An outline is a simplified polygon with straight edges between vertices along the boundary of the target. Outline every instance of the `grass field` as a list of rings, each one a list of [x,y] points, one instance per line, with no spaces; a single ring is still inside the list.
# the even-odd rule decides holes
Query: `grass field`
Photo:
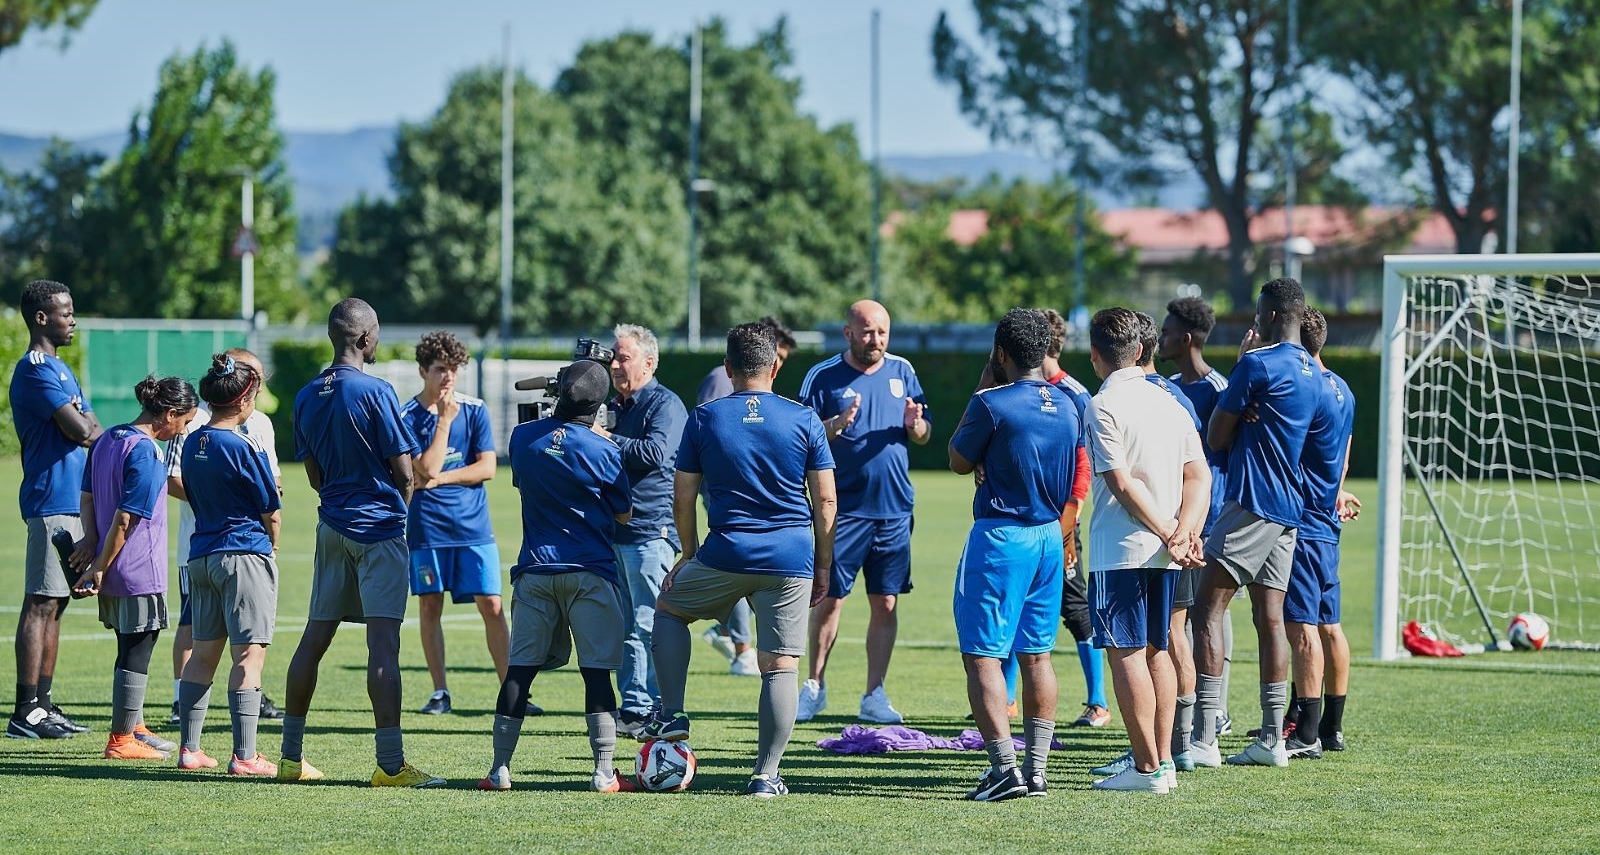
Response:
[[[370,711],[364,688],[365,653],[359,628],[343,631],[325,662],[306,737],[307,757],[330,775],[325,783],[295,786],[102,760],[114,643],[84,603],[73,604],[65,618],[55,697],[96,733],[51,744],[0,739],[0,785],[7,813],[7,847],[33,852],[314,851],[566,851],[963,852],[995,850],[1101,852],[1600,851],[1600,775],[1591,759],[1600,736],[1600,658],[1586,653],[1489,654],[1458,662],[1371,663],[1373,531],[1366,522],[1350,528],[1345,545],[1345,620],[1357,656],[1345,728],[1352,750],[1284,770],[1223,768],[1182,775],[1180,790],[1168,798],[1091,792],[1087,770],[1123,749],[1121,728],[1063,731],[1068,748],[1051,758],[1052,796],[993,805],[959,801],[985,765],[980,753],[927,752],[846,759],[813,746],[852,721],[863,676],[864,603],[850,603],[830,674],[832,708],[798,729],[783,768],[795,794],[769,803],[739,798],[754,750],[757,681],[727,676],[724,662],[708,648],[697,649],[688,688],[701,773],[687,794],[599,796],[586,791],[589,759],[581,715],[581,683],[572,669],[539,676],[533,695],[551,714],[527,721],[513,768],[517,791],[492,795],[470,789],[488,766],[495,678],[472,610],[453,606],[446,614],[456,715],[405,715],[408,756],[418,765],[453,782],[445,791],[375,791],[364,785],[373,768]],[[917,591],[902,599],[901,641],[889,677],[891,695],[912,726],[951,736],[966,726],[963,682],[950,613],[953,566],[970,521],[970,484],[952,475],[918,474],[919,510],[914,544]],[[299,468],[289,467],[279,633],[267,667],[267,692],[282,701],[285,668],[307,606],[315,504]],[[1230,707],[1246,727],[1257,708],[1253,634],[1236,604],[1238,652]],[[20,599],[24,529],[14,519],[0,538],[0,611],[13,615]],[[520,532],[514,494],[503,478],[490,487],[503,558],[512,559]],[[406,628],[402,650],[407,708],[419,707],[429,688],[412,626]],[[1064,719],[1077,715],[1082,684],[1074,654],[1058,656]],[[165,637],[152,672],[149,714],[164,720],[169,699]],[[228,749],[225,707],[213,709],[205,743],[214,756]],[[14,495],[18,466],[0,461],[0,495]],[[276,758],[278,727],[263,723],[262,750]],[[1244,744],[1237,736],[1224,738],[1224,751]],[[1370,481],[1354,488],[1371,497]]]

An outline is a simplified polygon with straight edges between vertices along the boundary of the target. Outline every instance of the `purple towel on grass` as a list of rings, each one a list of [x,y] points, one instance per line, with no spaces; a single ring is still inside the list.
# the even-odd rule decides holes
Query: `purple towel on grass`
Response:
[[[931,736],[919,730],[898,725],[871,727],[860,725],[847,725],[838,737],[819,740],[816,746],[834,753],[855,755],[876,754],[900,751],[945,750],[970,751],[984,751],[983,737],[976,729],[967,729],[954,739]],[[1024,740],[1012,737],[1018,751],[1025,750]],[[1066,746],[1052,739],[1052,750],[1061,750]]]

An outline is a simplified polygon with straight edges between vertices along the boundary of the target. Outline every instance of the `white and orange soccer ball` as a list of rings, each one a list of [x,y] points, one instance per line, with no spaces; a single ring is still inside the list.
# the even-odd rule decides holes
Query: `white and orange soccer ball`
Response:
[[[1515,615],[1509,624],[1508,631],[1509,640],[1514,648],[1524,650],[1541,650],[1549,640],[1550,630],[1548,622],[1539,615],[1529,612]]]
[[[697,766],[696,758],[687,741],[650,740],[642,745],[636,758],[636,780],[642,789],[654,792],[674,792],[687,789],[693,780]]]

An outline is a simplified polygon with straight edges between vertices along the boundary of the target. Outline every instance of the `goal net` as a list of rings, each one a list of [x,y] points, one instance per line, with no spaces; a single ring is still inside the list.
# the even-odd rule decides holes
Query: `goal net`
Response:
[[[1551,646],[1600,644],[1600,255],[1386,257],[1380,462],[1379,598],[1375,649],[1383,659],[1400,655],[1399,628],[1413,619],[1464,650],[1506,648],[1506,626],[1517,612],[1537,612],[1551,625]]]

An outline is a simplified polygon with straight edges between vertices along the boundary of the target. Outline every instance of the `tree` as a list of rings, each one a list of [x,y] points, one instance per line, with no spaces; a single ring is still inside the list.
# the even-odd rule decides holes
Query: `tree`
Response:
[[[1080,129],[1124,161],[1110,167],[1136,173],[1179,159],[1196,172],[1227,227],[1229,292],[1237,306],[1252,300],[1250,223],[1259,206],[1250,187],[1261,167],[1263,122],[1282,106],[1291,83],[1284,47],[1284,4],[1254,0],[1120,0],[1089,3],[1088,91],[1077,85],[1079,46],[1073,27],[1086,0],[974,0],[982,49],[963,42],[942,14],[933,33],[932,46],[937,76],[959,88],[961,109],[998,139],[1038,145],[1061,153],[1074,143]],[[1321,4],[1303,1],[1305,31],[1316,29]]]
[[[240,312],[239,261],[230,253],[240,225],[240,185],[245,172],[255,175],[254,232],[261,250],[255,257],[256,306],[280,317],[298,313],[306,301],[298,280],[291,184],[283,154],[285,142],[275,123],[274,96],[275,76],[269,67],[255,73],[241,65],[232,44],[224,42],[220,47],[172,57],[163,64],[152,104],[133,119],[123,151],[106,169],[85,213],[106,243],[96,249],[98,268],[83,284],[85,308],[108,315],[195,318],[237,317]]]
[[[0,53],[18,44],[30,29],[48,29],[59,26],[65,33],[81,28],[100,0],[5,0],[0,6]]]
[[[1479,253],[1486,235],[1503,229],[1506,194],[1511,12],[1507,0],[1376,0],[1359,4],[1329,4],[1323,38],[1313,46],[1322,63],[1349,81],[1365,102],[1358,126],[1368,141],[1391,157],[1396,173],[1418,176],[1433,207],[1452,224],[1459,253]],[[1525,6],[1522,84],[1524,178],[1521,195],[1543,211],[1542,188],[1559,181],[1568,161],[1594,149],[1593,135],[1600,122],[1600,83],[1593,71],[1600,40],[1600,3],[1595,0],[1550,0]],[[1563,216],[1552,210],[1550,226],[1559,230]],[[1399,21],[1419,22],[1419,26],[1396,26]]]
[[[90,232],[94,224],[83,216],[103,157],[95,153],[82,151],[61,140],[52,140],[34,171],[15,175],[0,174],[0,266],[8,271],[4,305],[15,306],[23,284],[34,279],[54,279],[74,284],[92,267],[92,255],[102,236]]]
[[[716,188],[700,196],[703,328],[713,331],[766,314],[777,314],[796,327],[840,318],[848,302],[867,291],[871,222],[868,171],[851,127],[824,128],[798,108],[800,81],[795,77],[786,26],[782,19],[747,45],[733,44],[721,19],[714,19],[703,30],[703,115],[700,171]],[[689,39],[661,45],[644,33],[626,33],[583,46],[571,67],[558,76],[554,92],[571,106],[579,138],[607,145],[619,160],[639,159],[668,176],[677,189],[671,204],[683,208],[688,174]],[[663,275],[654,285],[682,301],[685,289]]]
[[[909,320],[990,323],[1015,306],[1049,306],[1065,310],[1071,303],[1076,236],[1073,222],[1076,194],[1061,178],[1046,184],[992,179],[983,185],[906,215],[895,230],[889,252],[900,270],[889,281],[887,289],[891,301]],[[1089,305],[1107,305],[1122,284],[1132,280],[1136,272],[1135,254],[1119,247],[1115,239],[1091,224],[1085,249]],[[971,245],[960,246],[947,235],[952,211],[977,209],[987,212],[988,231]]]
[[[684,218],[673,181],[644,160],[630,160],[577,136],[570,108],[519,74],[514,82],[514,211],[513,282],[515,327],[520,330],[591,330],[623,320],[675,323],[682,315],[682,301],[661,280],[682,281]],[[482,67],[458,75],[438,113],[421,123],[402,125],[390,161],[394,199],[362,199],[342,212],[331,264],[330,283],[340,293],[366,296],[386,319],[416,322],[443,321],[473,324],[481,333],[497,327],[499,319],[499,243],[501,118],[501,68]]]

